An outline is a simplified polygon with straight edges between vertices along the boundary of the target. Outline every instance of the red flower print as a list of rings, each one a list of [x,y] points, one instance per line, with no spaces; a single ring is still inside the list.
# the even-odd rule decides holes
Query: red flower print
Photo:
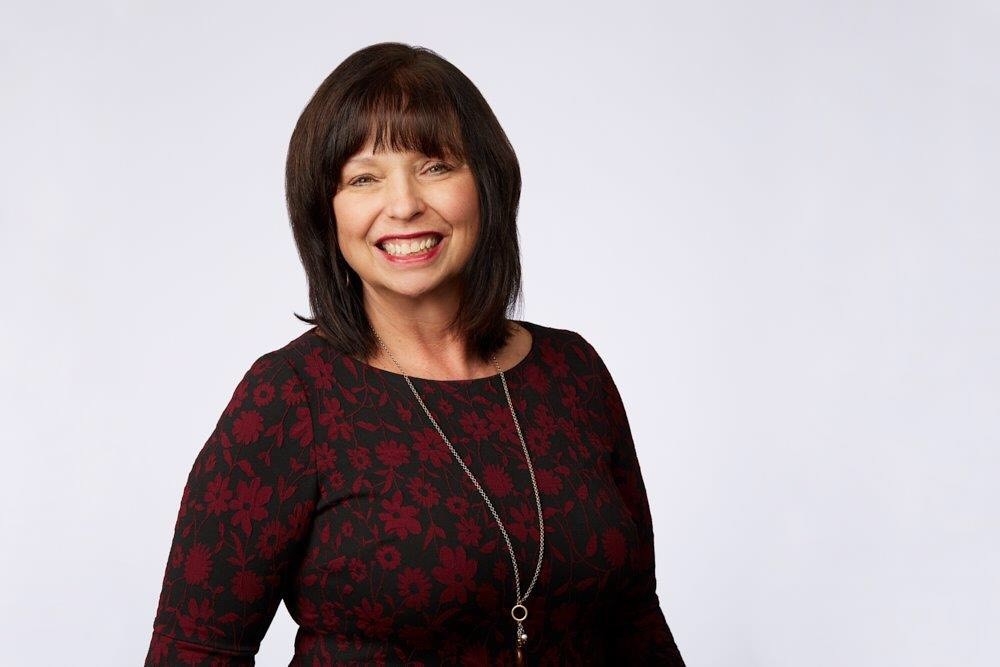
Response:
[[[323,406],[318,420],[321,425],[327,426],[327,435],[332,440],[350,440],[352,435],[353,429],[352,424],[346,420],[345,413],[338,398],[331,396],[323,395]]]
[[[394,570],[401,564],[401,555],[398,549],[390,545],[379,548],[376,552],[376,558],[380,566],[384,569],[390,571]]]
[[[425,417],[403,377],[353,359],[313,331],[257,359],[238,384],[191,468],[179,508],[145,666],[232,667],[251,664],[281,600],[299,626],[291,662],[297,665],[505,665],[513,663],[511,607],[518,575],[523,593],[535,574],[540,526],[531,479],[499,376],[462,381],[413,381],[457,452]],[[541,665],[632,664],[683,667],[659,608],[655,588],[651,518],[625,411],[611,375],[591,346],[576,332],[535,326],[530,357],[504,374],[530,454],[545,517],[545,560],[528,605],[529,663]],[[455,457],[466,463],[491,499],[516,552],[517,572],[490,510]]]
[[[533,421],[536,427],[543,430],[547,434],[551,435],[558,430],[559,422],[546,404],[539,404],[533,412]]]
[[[313,437],[313,428],[311,412],[308,407],[301,406],[295,410],[296,420],[289,431],[289,435],[296,440],[298,440],[301,447],[307,447],[312,443]]]
[[[409,452],[408,448],[394,440],[390,440],[378,443],[375,447],[376,456],[383,464],[394,468],[409,462]]]
[[[247,391],[249,384],[249,378],[245,377],[236,387],[232,396],[223,413],[227,417],[231,417],[243,404],[247,396]]]
[[[587,434],[587,438],[589,447],[581,450],[581,454],[585,455],[586,458],[589,458],[591,452],[597,452],[604,451],[609,452],[613,451],[613,444],[609,449],[608,445],[600,435],[592,432]]]
[[[338,573],[346,569],[347,561],[347,557],[341,555],[330,560],[326,565],[326,569],[333,573]]]
[[[312,511],[314,507],[314,502],[310,499],[309,501],[296,503],[294,507],[288,515],[288,522],[289,528],[288,533],[289,539],[302,535],[310,525],[310,521],[312,517]]]
[[[205,656],[204,652],[201,648],[193,650],[189,647],[185,646],[178,646],[177,653],[177,658],[182,664],[196,667],[204,663]]]
[[[626,558],[626,541],[622,532],[617,528],[608,528],[602,535],[602,544],[605,556],[611,566],[617,568],[624,565]]]
[[[569,385],[563,385],[561,402],[569,411],[571,420],[583,420],[587,417],[585,412],[581,407],[580,402],[580,398],[575,386]]]
[[[356,557],[350,559],[348,567],[350,575],[355,582],[361,582],[367,578],[367,567],[366,562]]]
[[[232,592],[235,598],[240,601],[249,604],[259,599],[263,594],[265,590],[261,579],[255,572],[245,570],[237,573],[233,578],[232,583]]]
[[[459,520],[457,528],[457,536],[460,542],[466,546],[478,546],[482,536],[482,529],[476,521],[467,517],[464,517]]]
[[[556,495],[561,493],[563,485],[562,480],[556,473],[550,470],[540,469],[535,469],[536,480],[540,493],[547,495]]]
[[[465,433],[475,441],[479,442],[489,437],[491,432],[491,427],[490,423],[487,419],[475,412],[464,412],[461,417],[459,423]]]
[[[176,543],[172,545],[170,556],[168,559],[168,565],[175,568],[180,567],[184,560],[184,549],[182,544]]]
[[[151,641],[149,651],[149,658],[155,665],[159,665],[169,654],[172,642],[170,638],[163,635],[154,634]]]
[[[245,445],[250,444],[257,441],[263,429],[264,421],[260,413],[254,410],[243,411],[233,424],[233,437],[238,444]]]
[[[568,375],[569,371],[569,367],[565,360],[565,354],[554,347],[551,341],[547,340],[541,340],[540,345],[541,355],[551,377],[564,377]]]
[[[199,543],[195,543],[188,552],[184,567],[184,579],[189,584],[200,584],[206,581],[210,574],[212,566],[211,553],[209,549],[206,545]]]
[[[262,486],[260,478],[253,478],[249,484],[243,481],[237,482],[236,496],[231,502],[230,509],[238,510],[232,515],[231,524],[241,526],[246,535],[250,535],[252,521],[258,521],[267,517],[268,513],[265,507],[272,494],[272,487]]]
[[[250,377],[257,381],[262,381],[261,376],[267,371],[273,367],[274,359],[272,356],[265,355],[257,360],[252,366],[248,373]]]
[[[428,508],[432,507],[438,504],[440,499],[440,494],[437,488],[430,485],[425,479],[418,477],[411,479],[408,485],[408,489],[415,502],[423,507]]]
[[[317,445],[312,449],[315,453],[317,470],[320,472],[327,472],[335,467],[337,450],[324,443],[321,445]]]
[[[323,603],[320,608],[320,615],[325,629],[332,632],[338,630],[341,626],[341,620],[344,614],[344,605],[340,604],[335,604],[328,601]]]
[[[306,388],[297,374],[290,378],[282,385],[281,394],[282,399],[286,404],[296,406],[306,403],[308,399]]]
[[[450,496],[445,502],[445,506],[453,513],[460,516],[465,515],[468,509],[469,505],[468,501],[464,498],[456,496]]]
[[[234,495],[228,486],[228,479],[224,479],[221,474],[217,474],[213,481],[208,483],[204,498],[207,503],[207,512],[218,517],[224,511],[228,510],[230,501]]]
[[[265,558],[272,559],[276,557],[281,550],[288,537],[280,521],[275,520],[268,523],[262,530],[258,539],[257,547]]]
[[[362,471],[370,467],[371,461],[368,450],[358,447],[356,448],[348,448],[347,451],[348,459],[353,467],[357,470]]]
[[[506,469],[494,464],[488,464],[485,469],[481,481],[486,488],[488,495],[502,498],[507,496],[514,488],[513,483],[509,474]]]
[[[413,434],[413,449],[418,453],[418,459],[422,462],[428,462],[436,467],[440,467],[449,461],[453,459],[453,456],[438,433],[433,428],[428,428]]]
[[[524,504],[512,509],[513,521],[505,523],[509,533],[521,540],[537,540],[538,536],[537,509],[535,506],[530,506]]]
[[[261,407],[265,406],[271,402],[276,394],[274,386],[267,382],[261,382],[254,387],[252,394],[252,398],[254,405]]]
[[[549,383],[548,375],[539,367],[535,365],[531,365],[526,368],[525,376],[526,374],[525,382],[528,387],[539,394],[543,394],[548,391]]]
[[[422,530],[419,521],[415,518],[417,514],[417,508],[403,505],[402,493],[397,490],[391,500],[382,501],[381,506],[387,511],[379,513],[378,517],[382,520],[386,531],[394,533],[399,539],[405,539],[408,535],[418,533]]]
[[[464,603],[467,599],[467,593],[475,589],[475,580],[474,576],[477,568],[477,561],[468,559],[464,547],[457,547],[453,549],[447,546],[442,546],[439,550],[439,558],[440,564],[432,569],[432,575],[445,586],[440,595],[440,602],[447,602],[454,600]]]
[[[400,401],[395,402],[396,413],[398,416],[400,421],[406,424],[410,424],[412,420],[412,412],[408,405]]]
[[[320,349],[316,348],[304,356],[304,370],[313,380],[313,385],[318,389],[330,389],[333,385],[333,365],[322,356]]]
[[[370,636],[382,639],[388,636],[392,627],[392,619],[384,615],[383,605],[372,601],[366,598],[362,601],[361,605],[354,610],[357,617],[358,628],[363,632]]]
[[[180,520],[186,517],[191,499],[191,485],[186,485],[184,489],[180,503],[178,519]]]
[[[418,610],[424,609],[429,604],[431,583],[422,570],[407,566],[400,574],[398,578],[398,588],[399,594],[405,606]]]
[[[454,410],[453,404],[447,398],[440,398],[436,404],[434,412],[436,414],[440,414],[444,416],[448,416],[452,414]]]
[[[189,598],[187,608],[187,614],[178,613],[178,621],[186,637],[194,637],[203,642],[210,637],[210,627],[206,624],[213,616],[213,608],[209,599],[205,598],[198,602],[193,598]]]
[[[583,445],[579,428],[578,427],[575,422],[562,417],[559,417],[559,423],[560,429],[569,440],[571,442],[577,445]]]
[[[537,457],[545,457],[549,452],[550,447],[549,440],[549,434],[544,430],[532,427],[529,427],[525,433],[526,444],[528,445],[529,451],[533,459]]]
[[[517,435],[511,415],[509,406],[497,405],[492,405],[486,412],[486,417],[490,424],[490,432],[497,432],[500,442],[508,442],[519,445],[520,441]]]
[[[299,615],[301,619],[301,623],[314,626],[319,618],[319,611],[316,603],[308,597],[306,597],[299,601],[297,605]]]
[[[619,393],[610,376],[605,376],[602,381],[602,386],[606,395],[612,398],[606,402],[606,406],[607,418],[612,425],[619,427],[627,421],[624,405],[622,401]]]

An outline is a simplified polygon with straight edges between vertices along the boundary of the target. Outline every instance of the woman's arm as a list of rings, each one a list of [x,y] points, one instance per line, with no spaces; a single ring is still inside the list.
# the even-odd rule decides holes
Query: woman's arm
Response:
[[[318,492],[313,446],[313,420],[305,384],[279,350],[259,357],[241,379],[214,430],[196,458],[183,491],[145,665],[204,664],[199,660],[208,657],[212,665],[251,665],[282,597],[284,578],[293,570],[312,520]]]
[[[614,447],[611,457],[611,468],[615,482],[637,528],[640,546],[631,563],[634,570],[628,586],[618,598],[609,613],[609,657],[627,664],[658,665],[673,667],[683,667],[684,663],[662,611],[656,589],[653,525],[647,495],[626,412],[621,396],[610,372],[597,351],[584,338],[584,348],[590,355],[602,392]]]

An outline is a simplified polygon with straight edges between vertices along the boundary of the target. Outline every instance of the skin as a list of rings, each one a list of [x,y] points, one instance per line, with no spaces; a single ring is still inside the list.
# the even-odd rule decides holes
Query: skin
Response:
[[[460,295],[459,272],[471,256],[478,235],[480,214],[475,179],[467,163],[445,158],[430,157],[414,151],[372,153],[372,138],[345,165],[331,203],[337,224],[337,243],[344,257],[361,279],[364,306],[371,322],[408,376],[430,379],[449,380],[481,378],[497,374],[491,361],[471,356],[464,340],[446,327],[458,307]],[[443,235],[438,256],[429,265],[411,266],[386,262],[375,244],[382,235],[432,230]],[[507,321],[514,333],[496,358],[505,371],[527,356],[532,344],[531,333],[513,321]],[[400,370],[380,346],[375,357],[359,361],[393,372]]]

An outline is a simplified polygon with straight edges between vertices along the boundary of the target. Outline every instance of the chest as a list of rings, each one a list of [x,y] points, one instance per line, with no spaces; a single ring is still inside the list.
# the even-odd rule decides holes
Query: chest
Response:
[[[506,633],[517,586],[506,541],[488,504],[404,383],[342,378],[315,394],[315,457],[321,495],[286,604],[300,624],[325,632],[377,641],[408,627],[414,643],[433,643],[456,627]],[[456,387],[416,383],[419,393],[454,449],[486,493],[506,531],[516,559],[522,595],[535,575],[541,530],[534,486],[538,489],[544,524],[544,562],[526,605],[531,611],[525,625],[529,636],[561,633],[591,622],[623,583],[638,536],[611,473],[611,451],[615,443],[598,395],[572,378],[535,377],[531,369],[506,379],[533,469],[529,470],[511,411],[500,383],[479,382]]]

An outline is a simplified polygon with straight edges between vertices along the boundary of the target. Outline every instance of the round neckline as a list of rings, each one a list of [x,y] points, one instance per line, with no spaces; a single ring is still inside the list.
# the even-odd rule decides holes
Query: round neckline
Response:
[[[360,366],[367,371],[384,376],[390,376],[401,382],[405,382],[405,377],[409,377],[413,381],[436,384],[457,386],[488,382],[499,378],[499,373],[479,378],[463,379],[449,379],[445,380],[425,378],[413,375],[405,376],[399,373],[380,368],[359,360],[338,350],[337,353],[348,358],[351,362]],[[508,369],[503,371],[504,375],[519,374],[537,354],[539,349],[538,338],[538,331],[534,324],[521,320],[513,320],[531,333],[531,345],[526,355],[519,361]],[[332,347],[331,343],[325,338],[318,334],[318,329],[314,328],[311,333],[327,345]]]

